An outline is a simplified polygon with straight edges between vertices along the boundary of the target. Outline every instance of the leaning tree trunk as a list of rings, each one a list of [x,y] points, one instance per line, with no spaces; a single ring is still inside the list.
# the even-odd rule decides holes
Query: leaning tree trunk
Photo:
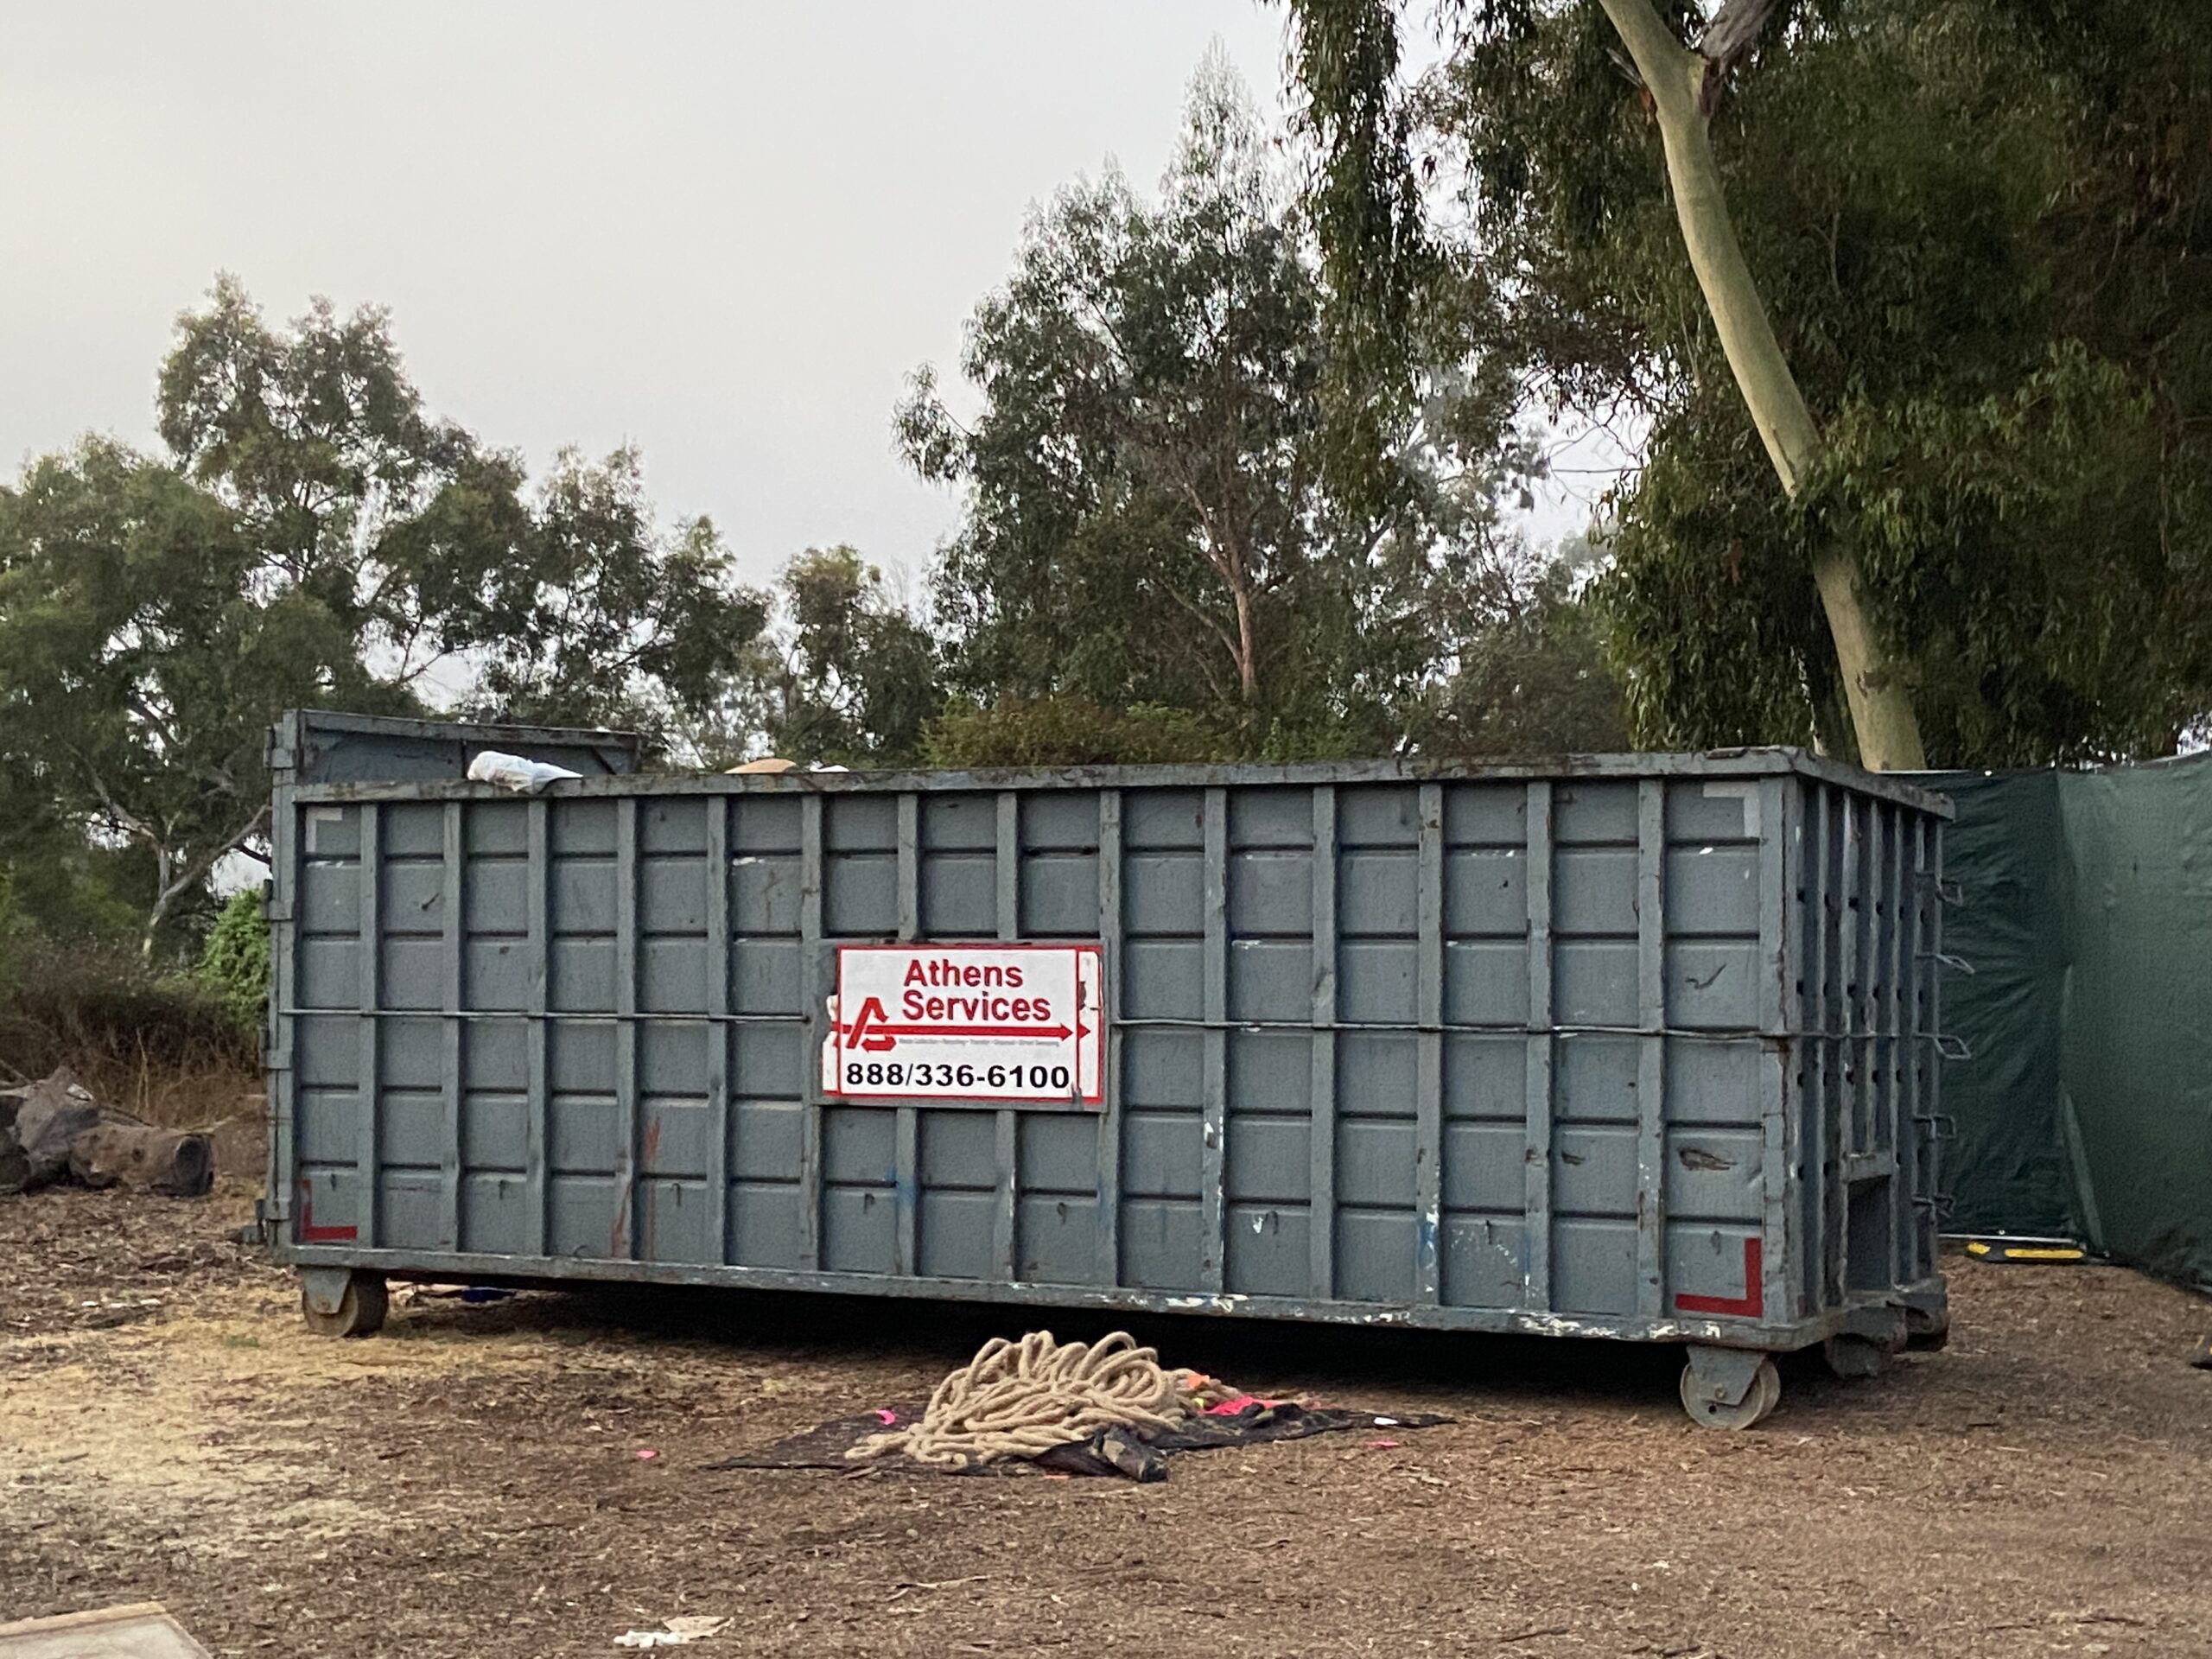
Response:
[[[1679,219],[1688,254],[1735,378],[1785,492],[1795,495],[1820,445],[1819,433],[1772,329],[1728,213],[1709,138],[1707,78],[1725,73],[1724,66],[1684,47],[1662,22],[1648,0],[1601,0],[1653,98]],[[1924,770],[1925,755],[1908,688],[1869,621],[1855,558],[1847,550],[1831,546],[1814,557],[1813,573],[1834,644],[1862,763],[1874,770]]]

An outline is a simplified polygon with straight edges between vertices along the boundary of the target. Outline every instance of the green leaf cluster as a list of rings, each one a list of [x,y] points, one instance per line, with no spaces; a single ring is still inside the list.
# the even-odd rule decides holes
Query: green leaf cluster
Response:
[[[692,747],[710,761],[727,763],[760,749],[804,764],[855,766],[912,765],[920,753],[925,726],[944,702],[940,644],[877,568],[848,545],[807,550],[783,568],[776,585],[770,625],[753,645],[730,701],[695,733]]]
[[[259,891],[244,890],[232,894],[218,913],[207,934],[192,977],[246,1031],[260,1031],[266,1015],[270,987],[270,935]]]
[[[1640,741],[1668,747],[1819,737],[1845,753],[1851,742],[1810,569],[1816,551],[1847,548],[1891,652],[1905,663],[1929,755],[1936,765],[1998,765],[2170,753],[2212,709],[2212,35],[2195,0],[1805,0],[1787,9],[1729,87],[1713,128],[1730,209],[1790,366],[1823,434],[1824,453],[1796,500],[1784,502],[1744,410],[1682,247],[1645,93],[1623,69],[1612,28],[1592,0],[1464,0],[1444,10],[1449,47],[1439,68],[1386,107],[1403,124],[1376,200],[1429,168],[1427,231],[1506,310],[1505,347],[1539,395],[1633,434],[1641,463],[1611,503],[1611,567],[1594,587]],[[1297,0],[1301,32],[1322,39],[1397,22],[1386,0]],[[1707,8],[1679,0],[1661,10],[1687,41],[1703,29]],[[1340,119],[1382,96],[1371,85],[1357,102],[1332,94]]]
[[[1462,323],[1421,378],[1421,406],[1370,435],[1365,466],[1347,469],[1331,386],[1370,374],[1332,340],[1335,295],[1274,136],[1257,123],[1242,87],[1217,60],[1194,80],[1182,139],[1155,195],[1144,196],[1116,171],[1070,185],[1033,214],[1017,251],[1014,276],[976,307],[960,367],[982,410],[964,423],[925,368],[897,416],[899,442],[918,474],[959,490],[965,512],[933,582],[949,689],[978,709],[1001,703],[1008,752],[1027,752],[1031,734],[1066,709],[1176,710],[1213,734],[1218,753],[1259,758],[1363,753],[1402,747],[1433,709],[1471,645],[1512,612],[1519,546],[1499,529],[1500,497],[1522,487],[1534,461],[1513,425],[1516,389],[1478,349],[1477,307],[1432,305],[1423,316]],[[1103,729],[1082,753],[1150,752],[1135,732]],[[982,737],[963,712],[938,738],[963,753]]]
[[[0,771],[26,806],[0,836],[0,868],[14,870],[17,904],[41,909],[48,924],[108,929],[124,894],[144,949],[189,931],[222,859],[262,847],[268,795],[264,735],[278,714],[295,705],[403,713],[443,706],[488,717],[632,725],[657,734],[724,700],[763,626],[768,601],[734,582],[720,539],[703,518],[664,531],[654,524],[632,452],[594,463],[566,452],[533,487],[520,460],[429,414],[405,372],[382,311],[340,315],[321,302],[289,327],[270,326],[236,281],[225,277],[180,327],[159,381],[160,457],[99,437],[32,461],[0,495]]]

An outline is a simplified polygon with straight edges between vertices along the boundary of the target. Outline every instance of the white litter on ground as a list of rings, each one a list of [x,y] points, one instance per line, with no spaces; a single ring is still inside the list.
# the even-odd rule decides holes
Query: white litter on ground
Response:
[[[677,1616],[664,1619],[661,1630],[633,1630],[614,1638],[615,1646],[633,1649],[652,1649],[689,1644],[715,1635],[732,1622],[728,1617],[699,1616]]]

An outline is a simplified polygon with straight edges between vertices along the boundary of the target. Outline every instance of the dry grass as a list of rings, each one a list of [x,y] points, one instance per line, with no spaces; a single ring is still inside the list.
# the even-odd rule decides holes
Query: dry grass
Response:
[[[105,1103],[168,1127],[202,1127],[238,1115],[243,1097],[258,1088],[258,1038],[209,994],[186,981],[156,973],[127,952],[96,945],[40,943],[14,945],[0,966],[0,1082],[26,1082],[66,1065]]]
[[[156,1065],[143,1057],[101,1056],[71,1069],[102,1103],[168,1128],[204,1128],[260,1109],[261,1077],[258,1070],[221,1059],[190,1068]]]

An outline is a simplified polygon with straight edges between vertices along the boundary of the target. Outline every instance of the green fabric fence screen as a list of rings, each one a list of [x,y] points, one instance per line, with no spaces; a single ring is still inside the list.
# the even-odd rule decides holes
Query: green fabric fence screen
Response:
[[[1946,839],[1945,872],[1960,891],[1945,914],[1946,951],[1972,967],[1944,973],[1942,1026],[1971,1046],[1971,1058],[1946,1063],[1943,1106],[1957,1125],[1947,1160],[1954,1203],[1948,1230],[2068,1234],[2117,1259],[2181,1281],[2212,1286],[2212,755],[2094,771],[1941,774],[1931,780],[1955,801],[1958,816]]]

